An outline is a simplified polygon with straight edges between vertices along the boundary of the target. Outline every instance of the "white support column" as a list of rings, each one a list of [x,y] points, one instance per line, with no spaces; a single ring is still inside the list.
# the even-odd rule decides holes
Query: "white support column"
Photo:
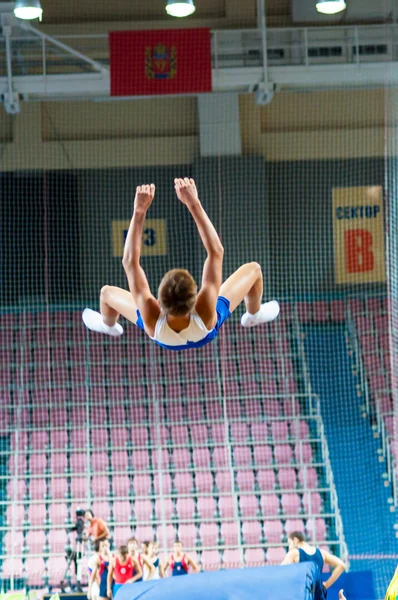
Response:
[[[241,155],[242,151],[239,110],[239,97],[237,93],[213,93],[198,96],[198,102],[200,129],[200,146],[201,156],[230,155]]]

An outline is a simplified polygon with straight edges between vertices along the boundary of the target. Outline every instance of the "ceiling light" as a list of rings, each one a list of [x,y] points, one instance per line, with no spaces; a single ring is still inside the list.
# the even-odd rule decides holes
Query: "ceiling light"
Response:
[[[317,11],[324,14],[332,15],[340,12],[346,9],[346,4],[345,0],[317,0],[316,7]]]
[[[39,18],[41,20],[43,11],[41,5],[40,0],[17,0],[15,4],[14,15],[18,18],[26,20],[30,20]]]
[[[194,0],[167,0],[166,11],[170,16],[177,17],[185,17],[190,15],[194,13],[196,9],[194,4]]]

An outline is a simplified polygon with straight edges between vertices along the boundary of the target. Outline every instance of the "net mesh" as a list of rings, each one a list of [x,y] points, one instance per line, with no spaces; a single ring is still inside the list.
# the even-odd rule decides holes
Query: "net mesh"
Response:
[[[188,554],[206,570],[280,562],[286,554],[288,533],[302,530],[309,540],[343,558],[354,571],[372,569],[379,598],[388,584],[397,555],[395,532],[397,424],[396,374],[397,233],[394,95],[382,89],[332,90],[313,92],[280,92],[268,106],[258,106],[253,94],[217,96],[228,123],[205,98],[183,97],[102,101],[80,100],[23,104],[19,116],[0,115],[2,148],[1,205],[1,396],[0,555],[3,589],[67,585],[76,578],[66,559],[79,544],[74,527],[77,508],[89,508],[108,523],[114,548],[131,538],[159,541],[161,555],[167,557],[177,536]],[[177,176],[195,177],[202,202],[223,241],[225,277],[245,262],[259,261],[264,271],[264,298],[281,300],[280,318],[270,325],[244,331],[238,308],[211,345],[177,354],[158,349],[138,328],[122,320],[126,335],[116,340],[87,331],[81,321],[83,307],[97,308],[100,290],[105,284],[128,288],[120,260],[137,184],[156,182],[157,190],[145,230],[142,262],[154,294],[166,270],[184,266],[200,281],[205,254],[191,217],[175,196],[172,179]],[[17,74],[40,72],[30,40],[21,41],[15,58]],[[49,54],[53,73],[82,70],[82,62],[56,52]],[[75,41],[75,47],[99,60],[106,52],[103,38]],[[87,583],[87,547],[77,579]],[[326,55],[312,52],[311,59],[323,63]]]

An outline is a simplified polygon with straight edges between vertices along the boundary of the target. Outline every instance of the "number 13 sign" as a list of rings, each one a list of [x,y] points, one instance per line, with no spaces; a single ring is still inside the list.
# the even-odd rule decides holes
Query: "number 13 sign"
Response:
[[[166,219],[147,219],[144,224],[142,245],[141,252],[142,256],[159,256],[166,255],[167,251],[166,246]],[[112,220],[112,235],[113,257],[123,257],[124,246],[130,222],[126,220]]]

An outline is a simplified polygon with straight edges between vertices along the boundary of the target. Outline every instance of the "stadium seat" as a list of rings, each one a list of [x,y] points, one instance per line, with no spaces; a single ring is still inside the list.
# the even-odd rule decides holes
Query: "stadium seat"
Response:
[[[128,475],[112,475],[111,491],[114,496],[130,496],[130,480]],[[147,481],[149,486],[148,491],[150,488],[150,480],[149,476],[145,475],[135,475],[134,480],[134,485],[133,485],[135,493],[138,494],[137,490],[135,486],[138,485],[138,481],[140,481],[142,477]],[[149,493],[145,490],[145,494]],[[144,489],[147,490],[147,488]]]
[[[57,429],[56,431],[50,431],[50,446],[51,450],[64,450],[67,448],[69,439],[67,430],[61,430]]]
[[[298,399],[293,397],[288,397],[290,398],[283,398],[282,401],[284,415],[290,417],[294,416],[295,417],[299,415],[300,415],[301,411],[300,410],[300,405]]]
[[[236,483],[238,490],[243,491],[248,491],[253,492],[255,489],[255,479],[254,474],[252,470],[238,470],[236,473]]]
[[[4,547],[4,552],[9,555],[18,555],[23,547],[24,545],[24,539],[23,532],[18,530],[11,531],[7,531],[3,539]]]
[[[193,480],[191,472],[176,472],[174,479],[174,487],[178,494],[191,494],[193,487]]]
[[[302,520],[297,518],[295,519],[287,519],[285,523],[285,532],[287,536],[291,534],[292,532],[299,531],[304,533],[304,524]]]
[[[154,486],[156,494],[170,494],[172,487],[172,481],[170,473],[162,473],[161,477],[157,472],[154,477]],[[135,476],[134,481],[135,483],[137,475]]]
[[[199,497],[197,501],[197,510],[199,515],[202,520],[208,519],[213,520],[216,514],[217,508],[215,499],[212,497]]]
[[[257,471],[257,482],[260,490],[266,491],[270,490],[270,491],[275,489],[276,481],[275,472],[271,469],[261,469]]]
[[[25,508],[23,504],[11,504],[7,506],[6,515],[6,519],[8,527],[21,527],[25,520]]]
[[[2,565],[2,579],[5,580],[13,578],[18,578],[22,579],[24,574],[23,564],[21,559],[17,558],[6,558]]]
[[[64,553],[66,546],[68,542],[67,532],[63,529],[50,529],[48,536],[48,543],[51,553]]]
[[[260,548],[247,548],[245,551],[245,562],[247,565],[254,566],[259,566],[263,565],[265,561],[264,558],[264,553],[262,549]]]
[[[47,509],[45,504],[33,504],[33,503],[28,506],[27,520],[30,525],[37,526],[42,526],[46,522],[47,516]]]
[[[293,456],[292,447],[288,444],[276,444],[274,447],[274,453],[275,463],[280,464],[287,465],[291,463]]]
[[[335,322],[341,322],[345,320],[345,302],[342,300],[332,300],[330,303],[330,312],[331,320]]]
[[[287,421],[271,421],[271,434],[274,441],[283,441],[288,440],[289,436],[289,430]]]
[[[174,525],[170,524],[158,528],[158,533],[159,539],[163,540],[166,539],[166,543],[167,547],[172,547],[174,541],[178,538],[176,529]],[[152,538],[147,538],[140,536],[142,537],[137,539],[150,539]],[[186,540],[182,540],[185,545],[188,545]],[[137,538],[138,536],[136,531]],[[195,536],[196,538],[196,531]],[[193,527],[195,526],[190,526]]]
[[[65,499],[68,491],[67,479],[64,477],[54,477],[50,479],[49,492],[50,490],[49,497],[52,499]],[[30,485],[30,495],[31,499],[41,499],[46,496],[46,492],[45,492],[47,484],[44,480],[31,480]],[[31,490],[32,488],[32,483],[35,487],[35,496],[32,496]],[[41,485],[39,482],[41,481]]]
[[[224,550],[223,557],[223,568],[227,569],[231,569],[240,567],[242,563],[242,559],[240,550]]]
[[[296,477],[296,471],[292,468],[280,468],[278,471],[278,479],[279,485],[282,490],[295,490],[297,482]]]
[[[150,521],[152,518],[153,509],[151,500],[141,499],[137,499],[134,504],[134,515],[135,519],[139,522],[145,521]],[[130,517],[131,511],[130,504],[128,501],[129,509],[129,517],[127,518],[125,513],[124,518],[116,517],[115,514],[115,505],[119,503],[119,507],[121,503],[120,500],[118,503],[114,501],[114,516],[116,520],[126,521]],[[123,500],[124,512],[126,512],[127,507],[127,503]]]
[[[203,546],[217,546],[218,543],[219,531],[218,527],[216,523],[200,523],[199,528],[199,537],[201,541]]]
[[[50,472],[55,475],[58,474],[60,475],[65,473],[68,467],[67,460],[67,455],[64,453],[57,452],[59,453],[50,453]],[[71,454],[70,469],[73,472],[77,472],[85,470],[86,462],[86,456],[82,454],[81,455],[75,454]]]
[[[24,480],[17,479],[13,478],[8,481],[7,488],[7,493],[8,499],[14,502],[23,500],[26,494],[26,485]]]
[[[102,452],[96,451],[92,453],[90,458],[91,468],[94,473],[106,473],[109,469],[109,458],[107,452]],[[124,462],[124,470],[126,469],[126,465]]]
[[[128,470],[128,456],[127,451],[123,450],[121,450],[111,452],[111,467],[114,472],[124,472]]]
[[[326,530],[327,532],[325,520],[322,518],[308,518],[306,525],[306,532],[310,539],[314,542],[324,541],[326,537]]]
[[[216,474],[215,479],[216,486],[219,492],[231,492],[233,488],[232,487],[232,482],[231,473],[228,471],[221,471]]]
[[[233,461],[236,466],[250,466],[252,462],[252,453],[250,447],[246,446],[235,446],[233,449]]]
[[[55,587],[59,587],[60,582],[63,578],[64,573],[66,568],[66,559],[62,556],[60,557],[50,557],[47,562],[48,581],[49,585]]]
[[[9,472],[12,476],[16,475],[21,476],[25,474],[27,467],[27,463],[26,454],[24,453],[22,454],[14,454],[10,455],[8,462],[8,468]]]
[[[298,515],[301,510],[301,501],[300,496],[296,493],[283,493],[281,497],[281,504],[283,510],[286,515]]]
[[[232,442],[237,443],[243,443],[247,442],[248,436],[249,438],[248,424],[244,423],[231,423],[230,428],[230,435]]]
[[[184,520],[192,520],[195,514],[195,501],[191,498],[177,498],[176,505],[176,512],[179,519]]]
[[[82,499],[86,497],[87,493],[87,480],[85,476],[83,477],[72,476],[71,479],[71,495],[73,499]]]
[[[182,445],[186,446],[188,443],[188,427],[185,425],[174,425],[170,427],[170,438],[173,444],[178,445]]]
[[[307,467],[300,468],[298,474],[298,478],[302,488],[307,489],[313,489],[318,487],[318,478],[317,473],[315,468],[310,466],[305,466]]]
[[[48,431],[33,431],[30,436],[30,441],[29,439],[31,449],[35,451],[45,451],[49,441]]]
[[[309,443],[297,443],[294,449],[294,453],[296,460],[297,464],[308,464],[312,463],[313,459],[313,454],[311,446]]]
[[[254,442],[266,442],[268,438],[268,424],[265,422],[255,422],[251,424],[251,436]]]
[[[176,469],[186,469],[190,467],[191,463],[191,456],[189,450],[186,448],[175,448],[172,453],[172,463]],[[196,465],[197,467],[208,466],[210,461],[209,450],[206,448],[202,449],[196,449],[197,452],[196,457],[198,461]],[[207,450],[208,457],[206,463],[206,452]],[[200,457],[203,456],[202,462],[200,462]]]
[[[109,495],[110,489],[109,477],[105,475],[94,475],[91,480],[91,489],[92,493],[95,498],[106,497]]]
[[[112,448],[125,448],[129,443],[129,435],[128,430],[124,427],[111,427],[110,432],[111,442]]]
[[[238,530],[239,526],[237,522],[223,522],[221,525],[220,534],[223,541],[224,545],[234,546],[238,545],[239,534]]]
[[[131,437],[132,443],[134,447],[144,447],[148,445],[149,439],[148,428],[144,426],[137,426],[131,429]],[[154,440],[151,441],[154,442]]]
[[[312,303],[313,317],[314,322],[327,322],[329,318],[329,307],[327,302],[325,301],[315,301]]]
[[[278,516],[280,508],[279,497],[275,494],[263,494],[260,498],[260,505],[262,513],[265,517]]]
[[[29,472],[33,475],[39,475],[45,473],[47,469],[47,454],[43,453],[31,453],[29,459]]]
[[[167,404],[167,409],[166,414],[167,420],[171,423],[179,423],[183,421],[185,416],[184,405],[180,402],[181,394],[176,390],[181,390],[181,386],[173,385],[174,398],[179,399],[173,402],[169,401]]]
[[[27,532],[25,542],[26,548],[29,554],[39,554],[43,553],[47,543],[46,538],[46,533],[42,530],[31,530]]]
[[[167,521],[173,520],[172,519],[175,514],[175,507],[173,501],[169,498],[163,498],[159,499],[156,499],[155,504],[155,512],[156,518],[160,521],[164,519]]]
[[[26,582],[28,586],[33,587],[39,587],[43,586],[43,579],[45,571],[45,566],[43,558],[30,558],[28,557],[25,562],[25,570],[27,578]],[[3,566],[3,574],[4,572],[4,564]]]
[[[282,540],[284,532],[283,531],[283,526],[281,520],[265,520],[263,525],[264,531],[264,537],[268,543],[280,543]]]
[[[272,451],[271,447],[267,445],[256,445],[253,450],[254,462],[258,467],[269,465],[273,463]]]
[[[281,547],[271,547],[267,549],[266,554],[266,559],[269,564],[273,564],[277,565],[281,563],[285,557],[286,556],[286,552],[285,548]]]
[[[207,444],[208,440],[208,429],[206,425],[191,425],[190,428],[190,432],[192,443],[195,445],[200,445]]]
[[[64,525],[68,518],[68,511],[66,503],[53,503],[53,502],[49,504],[49,520],[52,525],[60,525],[58,526]]]
[[[235,501],[232,496],[220,496],[218,500],[218,511],[222,519],[232,518],[236,518],[236,510]]]
[[[227,435],[226,428],[224,423],[216,423],[211,426],[211,440],[215,443],[221,444],[225,444],[227,439]]]
[[[244,521],[242,524],[242,534],[245,544],[258,544],[262,542],[262,531],[261,524],[257,521]]]
[[[239,501],[239,505],[240,515],[243,517],[256,517],[259,511],[259,506],[258,501],[256,496],[252,495],[243,495],[245,496],[240,496]]]
[[[218,570],[221,562],[220,555],[217,550],[206,550],[202,552],[200,562],[203,570],[206,571]]]
[[[99,516],[106,521],[109,521],[110,517],[110,503],[106,501],[93,501],[92,506],[92,508],[94,515]]]
[[[227,446],[218,446],[213,449],[212,458],[212,462],[215,468],[225,468],[229,466],[229,452]]]
[[[188,422],[193,423],[204,420],[204,404],[200,401],[188,401],[186,407],[186,418]],[[202,395],[201,393],[199,397]]]
[[[308,438],[310,433],[309,428],[307,421],[300,419],[296,419],[296,420],[289,422],[290,437],[296,439],[304,440]]]
[[[150,467],[150,460],[148,452],[145,450],[132,450],[131,461],[134,471],[147,471]]]
[[[199,472],[201,471],[195,473],[195,486],[196,490],[199,494],[201,493],[210,494],[213,490],[213,478],[211,472]]]
[[[87,470],[88,464],[87,454],[82,452],[78,453],[74,452],[70,454],[69,467],[70,472],[74,474],[84,473]],[[51,473],[60,473],[64,472],[63,465],[63,461],[59,458],[67,458],[63,455],[51,455],[51,459],[56,456],[58,456],[57,461],[55,463],[56,471],[51,463]],[[58,465],[57,463],[61,463]]]
[[[208,401],[206,404],[206,409],[207,419],[211,421],[215,421],[224,419],[223,418],[223,409],[222,404],[218,401]]]
[[[251,420],[258,420],[263,418],[263,408],[260,399],[256,399],[251,397],[246,397],[243,401],[243,409],[245,413],[247,418]],[[256,382],[248,382],[244,384],[243,395],[258,395],[258,386]]]
[[[128,539],[132,537],[132,530],[130,526],[126,525],[120,525],[114,527],[113,534],[114,543],[116,547],[127,544]],[[141,538],[144,539],[146,538]]]
[[[73,450],[78,450],[78,449],[82,450],[86,447],[87,441],[87,429],[77,429],[73,428],[70,433],[70,444]]]

